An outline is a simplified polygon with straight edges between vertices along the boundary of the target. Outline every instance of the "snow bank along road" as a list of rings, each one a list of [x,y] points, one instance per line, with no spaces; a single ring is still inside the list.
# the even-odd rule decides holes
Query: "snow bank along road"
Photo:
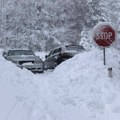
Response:
[[[60,65],[52,72],[48,72],[48,71],[43,74],[38,74],[34,75],[34,74],[27,70],[22,70],[20,69],[10,62],[4,59],[1,54],[3,50],[0,50],[0,120],[120,120],[120,79],[118,65],[120,58],[118,51],[111,49],[107,51],[107,64],[105,67],[103,64],[102,50],[93,49],[92,51],[82,53],[77,55],[71,59],[67,60]],[[113,67],[113,78],[108,78],[108,70],[107,72],[108,67]]]

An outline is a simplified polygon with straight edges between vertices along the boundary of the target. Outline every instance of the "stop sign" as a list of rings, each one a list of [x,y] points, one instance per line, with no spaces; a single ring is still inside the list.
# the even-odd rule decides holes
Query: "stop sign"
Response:
[[[93,39],[98,46],[103,47],[108,47],[115,41],[116,37],[116,33],[113,27],[108,23],[100,23],[94,27],[93,34]]]

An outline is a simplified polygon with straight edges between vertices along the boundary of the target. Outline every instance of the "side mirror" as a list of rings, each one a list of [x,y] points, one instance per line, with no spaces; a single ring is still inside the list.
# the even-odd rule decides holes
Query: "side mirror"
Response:
[[[45,58],[49,57],[47,56],[49,55],[45,55]]]

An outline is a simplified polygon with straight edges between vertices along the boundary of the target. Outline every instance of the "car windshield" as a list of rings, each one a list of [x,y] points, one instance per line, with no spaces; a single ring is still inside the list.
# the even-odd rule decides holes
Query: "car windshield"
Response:
[[[84,50],[83,46],[66,46],[66,50],[69,51],[80,52],[82,50]]]
[[[28,50],[10,50],[8,53],[9,56],[13,56],[26,55],[34,55],[34,53],[32,51]]]

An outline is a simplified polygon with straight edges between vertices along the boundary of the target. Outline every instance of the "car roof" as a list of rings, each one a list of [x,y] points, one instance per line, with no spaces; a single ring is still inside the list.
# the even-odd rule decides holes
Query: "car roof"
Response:
[[[66,48],[69,47],[78,47],[82,49],[80,50],[85,50],[83,46],[81,45],[62,45],[64,46],[60,46],[55,48],[50,52],[52,52],[57,49],[61,48],[63,50],[61,51],[66,51]]]
[[[78,47],[82,49],[83,49],[85,48],[81,45],[66,45],[66,47]]]
[[[29,49],[25,48],[21,49],[23,48],[15,48],[13,49],[9,48],[5,50],[7,52],[11,50],[15,51],[14,50],[16,51],[17,50],[28,50],[32,51]]]

